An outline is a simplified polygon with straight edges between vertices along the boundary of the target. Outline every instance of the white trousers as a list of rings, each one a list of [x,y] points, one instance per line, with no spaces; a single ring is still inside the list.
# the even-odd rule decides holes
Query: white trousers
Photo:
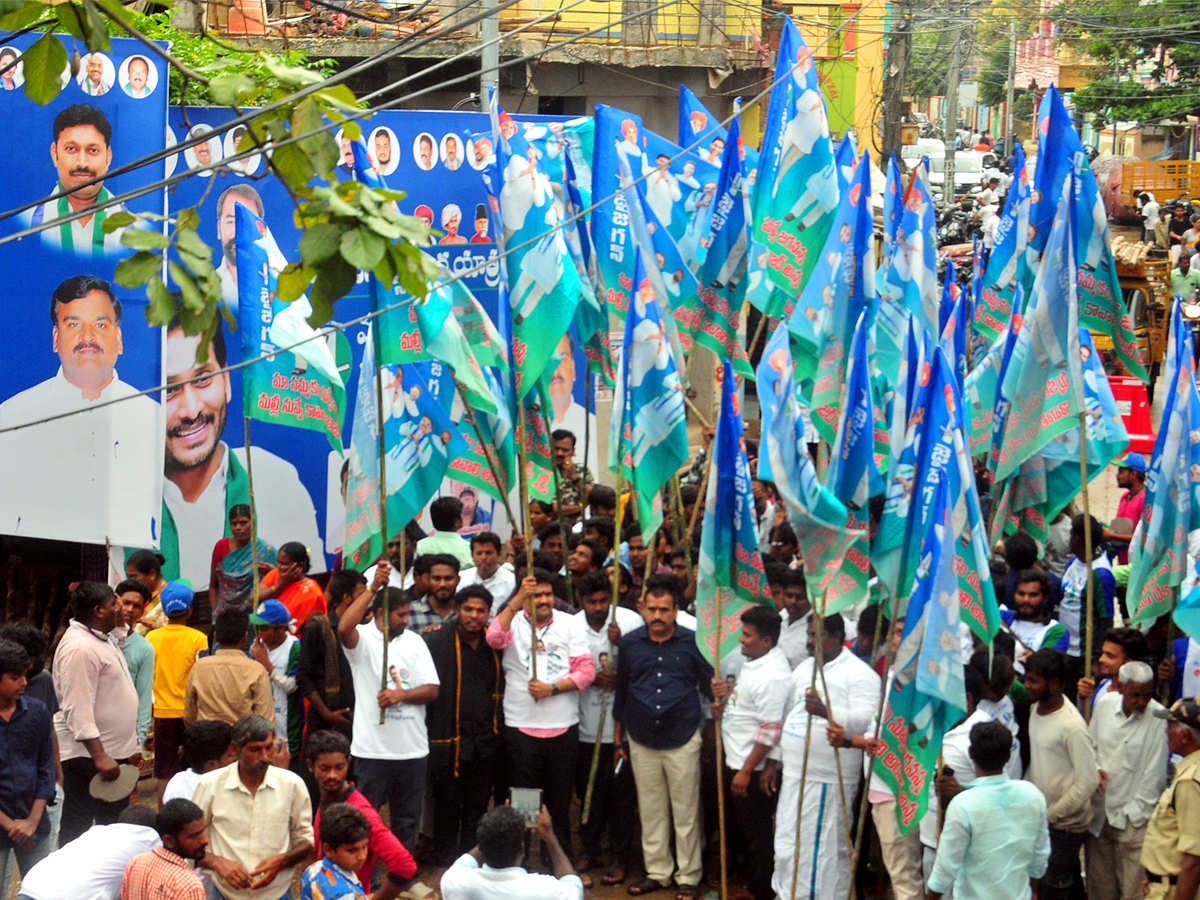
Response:
[[[823,900],[846,897],[849,887],[849,861],[838,785],[808,781],[805,786],[801,819],[799,854],[796,858],[797,813],[801,779],[785,777],[782,782],[777,809],[774,846],[775,862],[772,886],[779,900],[791,900],[793,893],[793,864],[798,859],[795,892],[795,900]],[[853,798],[848,793],[847,802],[852,804]]]

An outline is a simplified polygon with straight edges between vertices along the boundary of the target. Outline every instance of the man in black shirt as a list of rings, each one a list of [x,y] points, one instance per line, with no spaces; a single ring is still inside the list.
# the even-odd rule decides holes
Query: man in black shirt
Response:
[[[695,900],[702,871],[699,816],[701,727],[703,718],[700,695],[712,701],[711,682],[713,670],[696,645],[694,632],[676,625],[676,616],[682,600],[680,582],[672,576],[653,575],[645,582],[644,626],[627,635],[620,641],[613,714],[615,725],[615,764],[631,764],[638,792],[643,848],[647,877],[628,889],[634,895],[652,892],[676,880],[679,900]],[[672,860],[670,850],[670,821],[674,820],[676,859]]]
[[[343,569],[330,576],[325,592],[329,616],[312,615],[302,628],[300,635],[301,642],[296,677],[299,694],[308,700],[306,733],[312,734],[325,729],[332,729],[350,736],[354,702],[352,675],[342,647],[336,636],[339,617],[358,594],[368,589],[365,577],[354,569]],[[378,568],[384,571],[382,579],[386,585],[388,566],[382,563]]]
[[[430,747],[428,779],[433,795],[434,865],[443,871],[475,843],[476,827],[487,809],[500,756],[504,681],[500,654],[487,645],[485,631],[493,600],[491,593],[480,585],[470,585],[453,596],[456,614],[452,623],[424,635],[441,683],[437,700],[425,707]]]

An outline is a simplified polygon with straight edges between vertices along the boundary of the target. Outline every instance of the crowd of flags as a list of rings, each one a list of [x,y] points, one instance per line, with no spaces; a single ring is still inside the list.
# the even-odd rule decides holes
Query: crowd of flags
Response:
[[[442,270],[421,298],[370,277],[375,316],[362,358],[348,452],[346,560],[366,566],[383,552],[385,516],[393,532],[418,515],[448,474],[506,502],[524,464],[529,497],[553,500],[557,482],[550,448],[548,388],[566,335],[584,345],[590,376],[615,388],[607,465],[631,494],[647,541],[663,522],[661,497],[689,456],[685,407],[690,353],[700,344],[719,356],[720,405],[710,455],[697,581],[698,643],[714,663],[735,650],[740,614],[748,605],[769,603],[740,411],[746,382],[756,379],[762,429],[757,477],[773,482],[799,542],[817,619],[863,602],[880,602],[905,622],[880,733],[886,746],[873,765],[897,793],[899,826],[909,831],[922,816],[942,736],[965,712],[959,622],[988,642],[1001,626],[989,564],[991,541],[1019,529],[1045,541],[1048,523],[1129,444],[1092,333],[1105,337],[1128,372],[1146,374],[1119,287],[1099,191],[1061,96],[1051,87],[1042,104],[1035,180],[1020,145],[993,252],[978,257],[969,283],[958,284],[953,265],[939,283],[934,209],[927,162],[905,178],[893,157],[882,176],[882,241],[875,238],[879,172],[849,133],[834,143],[812,56],[794,25],[785,19],[762,147],[745,147],[736,110],[727,127],[681,87],[678,143],[650,132],[638,116],[602,105],[593,117],[552,125],[515,121],[491,96],[491,133],[475,137],[495,150],[481,175],[503,261],[498,318],[491,318],[463,283]],[[1191,331],[1175,308],[1164,370],[1168,401],[1146,481],[1145,515],[1133,544],[1128,616],[1136,625],[1171,612],[1184,630],[1200,636],[1200,580],[1187,540],[1200,526],[1200,412]],[[237,241],[243,358],[275,353],[248,367],[245,409],[254,417],[266,385],[287,384],[300,402],[324,404],[319,424],[340,451],[346,391],[336,343],[324,336],[279,353],[311,335],[304,298],[289,305],[274,297],[281,258],[262,219],[238,206]],[[769,325],[756,373],[746,356],[744,313],[753,306]],[[357,142],[353,190],[386,189],[363,143]],[[976,482],[982,472],[993,485],[993,519],[985,521]],[[624,322],[623,344],[609,346],[609,315]],[[867,525],[872,497],[880,507],[874,530]],[[825,448],[818,467],[809,448],[819,440]]]

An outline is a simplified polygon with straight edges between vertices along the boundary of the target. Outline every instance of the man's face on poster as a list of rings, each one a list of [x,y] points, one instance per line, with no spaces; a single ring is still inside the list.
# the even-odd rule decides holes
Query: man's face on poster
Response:
[[[351,140],[347,137],[341,138],[341,152],[343,165],[349,167],[353,167],[354,163],[352,144]]]
[[[570,402],[576,377],[574,356],[570,337],[564,337],[559,343],[555,354],[559,362],[550,383],[549,392],[552,400],[565,399]]]
[[[482,167],[491,153],[491,146],[489,141],[481,140],[474,143],[474,149],[475,163],[477,167]]]
[[[123,351],[121,331],[112,300],[106,292],[94,290],[83,297],[66,304],[59,303],[56,313],[56,322],[52,334],[52,349],[58,354],[66,379],[75,386],[104,385],[111,379],[118,357]]]
[[[381,131],[376,136],[374,142],[375,148],[376,160],[380,166],[385,166],[390,163],[391,155],[391,140],[386,132]]]
[[[148,67],[146,62],[138,57],[130,61],[128,68],[129,84],[135,93],[140,93],[145,89],[148,78]]]
[[[86,65],[86,69],[89,81],[95,86],[99,86],[101,82],[104,70],[103,62],[101,58],[98,54],[91,54]]]
[[[185,336],[181,329],[173,329],[168,334],[166,352],[166,443],[165,466],[168,472],[198,468],[207,464],[215,453],[226,422],[230,385],[228,373],[221,373],[214,348],[210,342],[207,359],[197,363],[196,355],[200,336]],[[199,380],[183,383],[193,378]]]
[[[432,157],[432,142],[427,138],[422,138],[419,143],[420,151],[420,162],[423,169],[428,171],[433,168]]]
[[[230,193],[225,197],[218,222],[218,238],[221,244],[224,256],[230,268],[236,270],[236,205],[245,205],[257,215],[258,211],[250,198],[234,193]]]
[[[80,125],[63,129],[51,147],[51,155],[58,171],[59,179],[65,190],[70,191],[76,186],[106,173],[112,161],[112,152],[102,134],[93,125]],[[76,203],[95,200],[103,187],[103,182],[97,182],[86,187],[72,192],[71,196]]]
[[[212,160],[211,146],[207,140],[195,145],[194,151],[197,162],[202,165],[206,166],[211,164]]]
[[[445,154],[448,165],[457,161],[457,152],[458,146],[457,141],[453,139],[446,140]]]
[[[472,517],[477,507],[477,498],[474,492],[470,490],[464,490],[460,493],[459,498],[463,505],[463,515],[464,521]]]

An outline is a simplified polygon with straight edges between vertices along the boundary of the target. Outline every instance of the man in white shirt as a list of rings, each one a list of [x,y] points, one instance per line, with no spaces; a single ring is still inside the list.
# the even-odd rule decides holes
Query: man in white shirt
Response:
[[[999,203],[999,184],[1000,180],[998,176],[990,176],[987,181],[984,188],[977,198],[977,203],[984,208],[991,206],[998,207]]]
[[[782,617],[781,629],[778,645],[787,658],[789,666],[793,669],[808,657],[808,627],[812,610],[807,594],[807,585],[803,570],[799,568],[789,568],[784,577],[782,592]]]
[[[338,630],[353,676],[355,703],[351,752],[354,759],[357,787],[377,810],[388,804],[391,830],[410,853],[414,853],[426,778],[429,748],[424,706],[438,699],[439,675],[424,639],[407,629],[410,603],[408,595],[397,588],[386,587],[389,609],[386,639],[390,688],[380,691],[380,677],[384,664],[385,637],[382,604],[383,592],[359,594],[339,620]],[[371,621],[360,625],[366,613],[371,612]],[[385,710],[385,720],[381,725],[379,710]]]
[[[845,648],[845,625],[841,615],[834,614],[824,618],[822,635],[823,671],[817,673],[814,685],[816,641],[814,623],[809,623],[809,657],[799,664],[792,674],[780,748],[784,775],[780,789],[774,844],[775,860],[773,888],[780,897],[791,897],[794,884],[796,900],[818,900],[846,895],[850,883],[845,821],[841,813],[841,794],[844,789],[847,804],[852,804],[862,765],[865,737],[879,702],[880,677],[868,666]],[[801,815],[799,872],[793,872],[797,831],[797,816],[807,734],[811,728],[805,789]]]
[[[120,380],[115,366],[123,350],[121,304],[109,283],[90,275],[71,276],[56,287],[50,300],[51,347],[61,362],[56,375],[0,403],[0,430],[62,414],[63,418],[0,435],[0,461],[6,474],[0,481],[0,521],[8,524],[7,531],[40,538],[95,542],[97,534],[107,534],[116,542],[151,541],[158,504],[158,473],[161,469],[161,407]]]
[[[94,257],[122,253],[121,238],[124,228],[105,233],[103,226],[105,217],[126,211],[122,203],[96,210],[99,203],[111,200],[112,196],[101,180],[83,187],[79,186],[106,174],[112,162],[112,127],[103,112],[88,104],[74,104],[61,111],[53,122],[53,142],[49,151],[59,177],[52,194],[67,193],[63,197],[40,204],[22,217],[28,225],[37,226],[76,213],[94,210],[73,220],[46,228],[41,233],[41,244],[75,256]]]
[[[65,844],[22,875],[18,896],[24,900],[81,900],[86,897],[101,900],[119,900],[126,865],[135,856],[160,846],[161,840],[155,826],[157,814],[151,807],[136,805],[123,810],[115,824],[94,826],[75,839]]]
[[[1139,197],[1141,206],[1140,210],[1143,221],[1142,241],[1153,239],[1154,231],[1154,226],[1158,219],[1160,210],[1160,206],[1152,194],[1144,192]]]
[[[616,685],[616,647],[622,636],[643,626],[643,618],[630,609],[612,606],[612,584],[605,571],[591,571],[576,583],[576,597],[582,609],[574,616],[583,624],[596,671],[595,682],[579,693],[578,756],[576,762],[576,794],[582,800],[585,796],[596,739],[603,717],[603,735],[588,821],[579,827],[583,854],[578,863],[578,870],[584,873],[599,862],[603,839],[607,831],[611,855],[609,867],[603,879],[605,885],[623,882],[633,847],[634,825],[638,814],[636,789],[631,766],[625,765],[614,774],[614,725],[612,711],[613,692]]]
[[[226,722],[215,720],[199,720],[184,728],[182,743],[184,761],[188,767],[171,778],[163,795],[163,804],[174,798],[192,800],[195,789],[201,777],[209,772],[232,764],[237,759],[237,747],[232,742],[232,726]]]
[[[1085,849],[1088,900],[1135,900],[1142,896],[1141,850],[1148,821],[1166,785],[1169,752],[1166,723],[1157,713],[1163,706],[1153,699],[1154,673],[1144,662],[1127,662],[1120,668],[1113,688],[1096,702],[1089,726],[1100,769],[1100,788],[1093,803],[1093,817]]]
[[[229,373],[221,371],[227,363],[225,340],[221,329],[216,330],[203,363],[196,360],[199,336],[185,336],[177,316],[166,332],[166,455],[162,497],[161,550],[167,561],[162,575],[169,580],[188,579],[197,591],[209,588],[212,548],[228,531],[228,511],[232,506],[250,503],[245,448],[231,450],[221,439],[225,429],[231,392]],[[312,500],[292,463],[256,446],[253,452],[258,537],[276,546],[291,540],[302,542],[320,571],[324,553]]]
[[[554,610],[553,575],[536,567],[528,573],[515,594],[487,628],[486,643],[503,654],[505,677],[504,713],[506,758],[511,787],[539,788],[555,825],[560,843],[569,847],[570,835],[569,817],[578,740],[579,702],[568,694],[588,688],[595,679],[595,666],[582,621]]]
[[[502,543],[498,535],[490,531],[478,533],[471,538],[469,545],[473,567],[463,570],[460,574],[459,589],[477,584],[483,586],[492,596],[492,615],[497,614],[510,597],[515,589],[515,575],[510,569],[502,565],[504,560]]]
[[[724,679],[713,678],[713,718],[719,719],[725,758],[724,778],[730,793],[732,810],[744,839],[749,859],[746,875],[746,886],[756,900],[769,900],[773,897],[772,878],[774,863],[772,846],[776,793],[775,779],[766,780],[765,765],[779,741],[792,672],[786,656],[777,645],[782,618],[776,611],[761,606],[751,606],[741,615],[742,631],[739,641],[745,660],[732,686]]]
[[[509,806],[499,806],[487,813],[480,822],[477,832],[478,845],[458,859],[442,877],[440,888],[444,900],[583,900],[584,888],[557,836],[555,826],[544,805],[539,813],[536,828],[550,857],[553,876],[530,873],[522,867],[529,827],[522,815]]]

